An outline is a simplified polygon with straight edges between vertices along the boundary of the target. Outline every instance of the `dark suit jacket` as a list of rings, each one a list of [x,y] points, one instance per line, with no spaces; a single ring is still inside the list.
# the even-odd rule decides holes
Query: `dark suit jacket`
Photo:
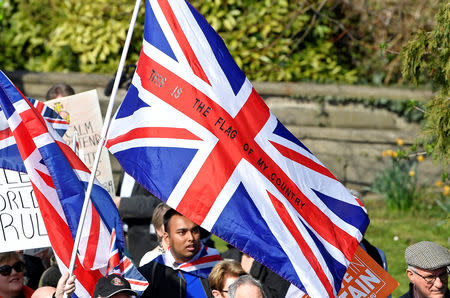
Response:
[[[180,298],[186,297],[186,282],[181,271],[177,271],[164,265],[157,263],[156,261],[152,261],[143,266],[138,268],[142,275],[146,278],[149,283],[149,285],[142,295],[141,298],[157,298],[161,297]],[[205,297],[212,298],[212,292],[207,279],[197,277],[200,279]],[[193,297],[195,293],[191,293],[187,296]],[[181,278],[178,274],[181,273]]]

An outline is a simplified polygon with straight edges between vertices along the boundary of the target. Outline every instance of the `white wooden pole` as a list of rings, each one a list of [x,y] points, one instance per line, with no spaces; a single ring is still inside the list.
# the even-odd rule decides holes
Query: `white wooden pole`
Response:
[[[111,120],[112,111],[114,104],[125,62],[135,25],[141,1],[142,0],[136,0],[136,2],[125,42],[124,47],[118,68],[108,106],[104,122],[100,139],[98,144],[94,162],[84,200],[79,222],[69,267],[69,278],[73,273],[74,267],[78,248],[85,219],[92,189],[95,178],[95,174],[97,170],[102,149],[105,143],[107,134]],[[63,297],[68,297],[65,293]]]

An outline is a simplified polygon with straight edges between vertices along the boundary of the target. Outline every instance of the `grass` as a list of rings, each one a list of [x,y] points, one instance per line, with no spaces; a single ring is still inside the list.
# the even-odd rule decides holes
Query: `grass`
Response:
[[[212,235],[211,239],[214,241],[215,247],[221,254],[227,250],[228,250],[227,243],[225,241],[218,237],[214,235]]]
[[[422,202],[419,206],[408,211],[388,211],[383,201],[378,199],[366,199],[364,202],[367,209],[371,222],[367,231],[364,237],[371,243],[384,251],[387,258],[389,274],[400,283],[399,287],[393,292],[392,297],[398,297],[407,292],[409,282],[405,274],[406,266],[404,259],[404,252],[407,246],[420,241],[427,240],[437,242],[445,247],[449,247],[450,237],[450,228],[447,214],[434,203],[431,200]],[[216,247],[221,253],[227,249],[226,242],[215,236],[211,237],[215,242]],[[447,217],[445,224],[441,223]]]
[[[371,243],[384,251],[387,259],[389,274],[400,283],[399,287],[393,292],[392,297],[398,297],[407,292],[409,282],[405,272],[407,266],[404,260],[404,252],[407,247],[412,244],[424,240],[433,241],[447,247],[449,246],[450,236],[450,230],[448,216],[444,211],[431,202],[422,202],[419,206],[408,211],[388,211],[382,200],[364,200],[371,222],[367,231],[364,237]],[[447,217],[446,223],[442,224],[442,221]]]

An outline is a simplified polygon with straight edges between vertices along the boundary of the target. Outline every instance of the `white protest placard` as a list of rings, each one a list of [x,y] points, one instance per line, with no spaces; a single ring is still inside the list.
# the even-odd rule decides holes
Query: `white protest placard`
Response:
[[[4,169],[0,169],[0,252],[38,248],[51,246],[47,233],[33,190],[32,186],[27,174]]]
[[[63,137],[67,144],[72,145],[72,139],[75,131],[76,133],[81,158],[89,169],[92,169],[97,148],[101,134],[103,124],[97,91],[93,90],[84,92],[69,96],[46,101],[45,104],[57,112],[63,118],[69,122],[69,128]],[[113,177],[109,154],[106,148],[103,148],[96,174],[96,178],[109,193],[113,198],[115,195]]]

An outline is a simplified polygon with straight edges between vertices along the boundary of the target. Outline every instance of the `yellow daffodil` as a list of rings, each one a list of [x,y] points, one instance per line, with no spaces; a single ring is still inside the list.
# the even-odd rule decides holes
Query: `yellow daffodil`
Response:
[[[423,162],[425,158],[424,157],[423,155],[418,155],[417,158],[418,163],[419,162]]]
[[[404,141],[400,138],[398,138],[397,137],[396,142],[398,146],[403,146],[404,145]]]
[[[386,157],[387,155],[387,151],[385,150],[386,151],[382,151],[381,155],[383,156],[381,157]]]
[[[388,156],[392,156],[393,154],[393,150],[389,149],[390,150],[386,150],[386,155]]]
[[[435,185],[438,187],[442,187],[443,184],[441,180],[439,180],[435,182]]]
[[[413,170],[409,171],[409,175],[410,177],[414,177],[415,173],[415,171],[411,171]]]
[[[448,195],[450,194],[450,187],[449,185],[445,185],[443,188],[443,195],[447,196]]]
[[[392,151],[392,156],[393,158],[397,158],[398,154],[398,153],[394,151],[393,153]]]

